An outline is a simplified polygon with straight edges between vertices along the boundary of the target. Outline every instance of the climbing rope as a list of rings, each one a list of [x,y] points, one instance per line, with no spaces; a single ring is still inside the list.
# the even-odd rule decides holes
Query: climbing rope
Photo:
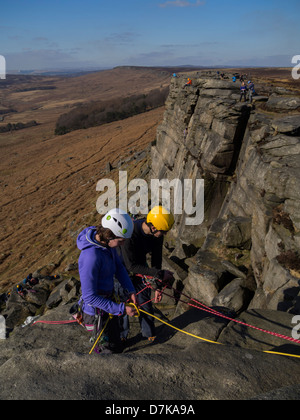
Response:
[[[210,310],[205,308],[205,305],[204,307],[200,307],[196,305],[194,305],[188,302],[183,301],[179,299],[178,300],[190,306],[204,311],[220,317],[239,324],[259,331],[265,333],[269,334],[273,336],[287,340],[295,343],[300,344],[300,340],[295,339],[291,337],[281,334],[277,333],[257,327],[239,320],[235,319],[234,319],[223,314],[212,309]],[[201,305],[203,305],[199,302],[195,301],[195,299],[190,299],[192,300]]]
[[[210,340],[204,338],[190,333],[180,329],[170,324],[158,317],[143,310],[139,308],[135,305],[135,304],[131,303],[126,304],[135,308],[138,314],[141,312],[156,319],[162,323],[180,332],[198,339],[202,341],[214,344],[220,345],[224,345],[222,343]],[[296,358],[300,358],[300,355],[290,354],[278,352],[270,351],[261,351],[264,353],[278,355],[291,357]],[[261,350],[256,350],[259,351]]]
[[[175,299],[197,309],[207,312],[213,315],[221,317],[228,320],[250,328],[269,334],[295,343],[300,344],[300,340],[298,340],[288,336],[260,328],[244,322],[227,316],[207,306],[195,299],[188,296],[181,292],[180,292],[172,287],[171,289],[177,293],[198,304],[194,305],[189,302],[184,301],[176,297]],[[163,290],[162,293],[174,299],[174,296],[169,295]],[[155,280],[162,282],[159,278]],[[153,288],[149,282],[149,287]],[[150,276],[144,276],[148,278]]]
[[[40,320],[32,323],[32,326],[39,323],[41,324],[58,325],[62,325],[66,324],[77,323],[77,321],[75,320],[56,321],[52,321]]]
[[[139,308],[133,303],[128,303],[125,305],[134,307],[137,312],[138,316],[140,316],[140,312],[141,312],[154,318],[172,328],[176,330],[185,334],[201,340],[204,341],[215,344],[222,344],[220,343],[203,338],[190,333],[180,329],[170,324],[158,317],[145,311],[140,308]]]
[[[222,343],[218,342],[201,337],[183,330],[178,328],[156,316],[145,311],[133,303],[131,302],[126,304],[127,306],[131,306],[135,309],[137,314],[134,316],[139,317],[141,312],[156,319],[160,322],[168,326],[173,329],[190,336],[205,342],[212,343],[210,344],[225,345]],[[37,321],[32,324],[33,325],[40,323],[42,324],[57,325],[62,325],[66,324],[77,323],[77,320],[70,320],[68,321]],[[97,344],[102,336],[104,331],[113,315],[110,315],[107,320],[103,328],[97,338],[94,344],[89,353],[89,356],[93,352]],[[263,353],[283,356],[295,358],[300,358],[300,355],[291,354],[279,352],[269,351],[262,351]],[[196,306],[195,306],[197,309],[202,309]],[[256,350],[259,351],[261,350]]]
[[[97,338],[89,353],[89,355],[92,353],[100,339],[104,331],[108,324],[108,323],[113,316],[114,315],[109,314],[109,316],[103,328]]]
[[[253,329],[287,340],[295,343],[300,344],[300,340],[281,334],[266,330],[227,316],[203,304],[197,300],[186,295],[171,287],[172,290],[181,295],[196,303],[197,305],[182,300],[176,297],[175,299],[197,309],[207,312],[213,315],[221,317],[228,320]],[[153,298],[138,307],[138,306],[131,302],[126,304],[126,306],[132,306],[136,311],[135,317],[139,317],[141,313],[143,313],[153,318],[175,330],[205,342],[220,345],[224,345],[224,344],[195,335],[180,329],[174,326],[158,317],[143,310],[140,307],[155,299]],[[67,321],[35,321],[32,325],[40,323],[42,324],[59,325],[77,323],[76,319]],[[90,354],[93,352],[103,333],[109,321],[113,316],[110,314],[104,326],[89,353]],[[271,351],[261,351],[264,353],[291,357],[296,358],[300,358],[300,355],[290,354]],[[145,276],[139,275],[143,277],[146,284],[145,288],[138,293],[140,293],[147,288],[154,290],[150,282],[145,281],[150,276]],[[174,297],[166,293],[165,290],[167,286],[165,286],[161,292],[166,295],[174,299]],[[157,279],[155,280],[162,281]]]

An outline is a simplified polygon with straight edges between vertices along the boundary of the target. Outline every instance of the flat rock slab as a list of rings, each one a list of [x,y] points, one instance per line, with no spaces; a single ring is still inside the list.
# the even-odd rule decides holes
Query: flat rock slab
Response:
[[[297,116],[289,116],[282,118],[277,119],[272,122],[272,126],[277,132],[285,134],[295,135],[299,135],[300,133],[300,115],[295,115]]]
[[[267,354],[257,350],[237,346],[237,339],[229,344],[223,345],[205,343],[198,339],[186,336],[165,326],[158,330],[158,339],[156,343],[141,347],[133,345],[128,347],[123,354],[107,355],[88,354],[90,347],[87,333],[78,325],[54,325],[38,324],[30,327],[16,328],[7,341],[0,342],[0,399],[47,400],[79,399],[84,400],[171,400],[260,399],[300,399],[299,379],[300,367],[298,359]],[[170,321],[181,329],[213,337],[227,324],[209,315],[203,315],[201,311],[186,313]],[[50,312],[44,319],[59,320],[67,319],[68,307],[62,306]]]
[[[269,110],[273,110],[281,112],[282,110],[283,112],[290,111],[294,111],[300,108],[300,99],[299,97],[291,96],[281,96],[271,95],[267,103],[266,104],[267,109]]]
[[[279,335],[283,335],[292,338],[292,333],[296,325],[294,321],[294,315],[288,313],[272,310],[252,309],[242,313],[237,320],[249,325],[268,331],[269,333],[263,332],[245,325],[239,324],[235,322],[230,322],[228,326],[220,333],[219,341],[225,344],[235,345],[249,349],[254,349],[262,351],[271,351],[295,354],[300,356],[300,344],[294,343],[278,336]],[[274,333],[278,335],[272,335],[270,332]],[[299,374],[300,372],[300,364],[299,366]]]

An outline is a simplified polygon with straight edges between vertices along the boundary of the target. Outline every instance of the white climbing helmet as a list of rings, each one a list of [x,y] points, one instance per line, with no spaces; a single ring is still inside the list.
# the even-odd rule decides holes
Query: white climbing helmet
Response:
[[[116,208],[111,210],[103,217],[101,222],[103,227],[111,230],[114,234],[117,237],[126,239],[131,237],[134,227],[133,222],[130,216],[125,212],[118,208]]]

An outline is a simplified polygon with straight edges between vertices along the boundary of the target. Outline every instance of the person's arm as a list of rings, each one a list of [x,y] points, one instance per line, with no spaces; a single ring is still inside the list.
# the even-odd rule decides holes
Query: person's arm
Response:
[[[161,269],[154,267],[148,267],[140,262],[138,256],[140,253],[142,251],[135,246],[135,242],[131,239],[127,240],[122,248],[122,254],[125,265],[128,271],[134,274],[140,274],[148,276],[153,276],[153,277],[157,276]]]

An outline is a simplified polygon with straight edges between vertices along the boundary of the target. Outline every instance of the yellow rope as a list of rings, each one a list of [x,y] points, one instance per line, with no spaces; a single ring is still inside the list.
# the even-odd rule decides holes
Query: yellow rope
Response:
[[[94,344],[89,353],[89,355],[91,354],[96,346],[102,335],[108,323],[111,318],[111,316],[110,314],[103,328]]]
[[[265,353],[279,355],[291,357],[298,358],[300,358],[300,355],[297,355],[284,353],[269,351],[262,351]]]
[[[137,313],[134,317],[139,317],[141,312],[156,319],[161,322],[170,327],[180,332],[185,334],[203,341],[206,342],[219,345],[224,345],[221,343],[210,340],[204,338],[187,332],[176,327],[168,323],[160,318],[145,311],[139,308],[133,303],[127,303],[126,306],[130,306],[134,308],[135,309]],[[271,351],[261,351],[264,353],[278,355],[296,358],[300,358],[300,355],[298,355],[283,353]],[[110,315],[105,324],[95,343],[89,353],[90,354],[92,353],[103,333],[109,321],[112,317],[112,315]],[[261,350],[256,350],[259,351]]]
[[[147,312],[139,308],[133,303],[129,303],[125,305],[129,306],[134,307],[137,312],[137,315],[134,316],[139,317],[141,312],[154,318],[163,323],[176,330],[185,334],[204,341],[215,344],[220,344],[218,345],[222,344],[220,343],[206,339],[203,338],[187,332],[176,327],[164,321],[158,317]]]
[[[176,330],[185,334],[201,340],[207,342],[215,344],[222,345],[222,343],[217,342],[206,339],[187,332],[176,327],[170,324],[155,316],[146,312],[143,310],[139,309],[141,313],[142,312],[148,315],[149,315],[163,323]]]
[[[136,310],[137,314],[133,316],[135,317],[139,317],[140,315],[140,311],[145,312],[143,311],[139,308],[138,309],[137,305],[132,302],[128,303],[126,303],[126,306],[130,306],[134,308]]]
[[[147,312],[139,308],[134,304],[129,302],[128,306],[133,306],[136,310],[138,315],[136,316],[139,316],[141,312],[154,318],[172,328],[180,332],[198,339],[206,342],[214,344],[223,345],[222,343],[217,342],[203,338],[187,332],[176,327],[164,321],[158,317]],[[300,355],[298,355],[283,353],[271,351],[262,351],[264,353],[278,355],[291,357],[296,358],[300,358]],[[262,350],[255,350],[257,351],[261,351]]]

